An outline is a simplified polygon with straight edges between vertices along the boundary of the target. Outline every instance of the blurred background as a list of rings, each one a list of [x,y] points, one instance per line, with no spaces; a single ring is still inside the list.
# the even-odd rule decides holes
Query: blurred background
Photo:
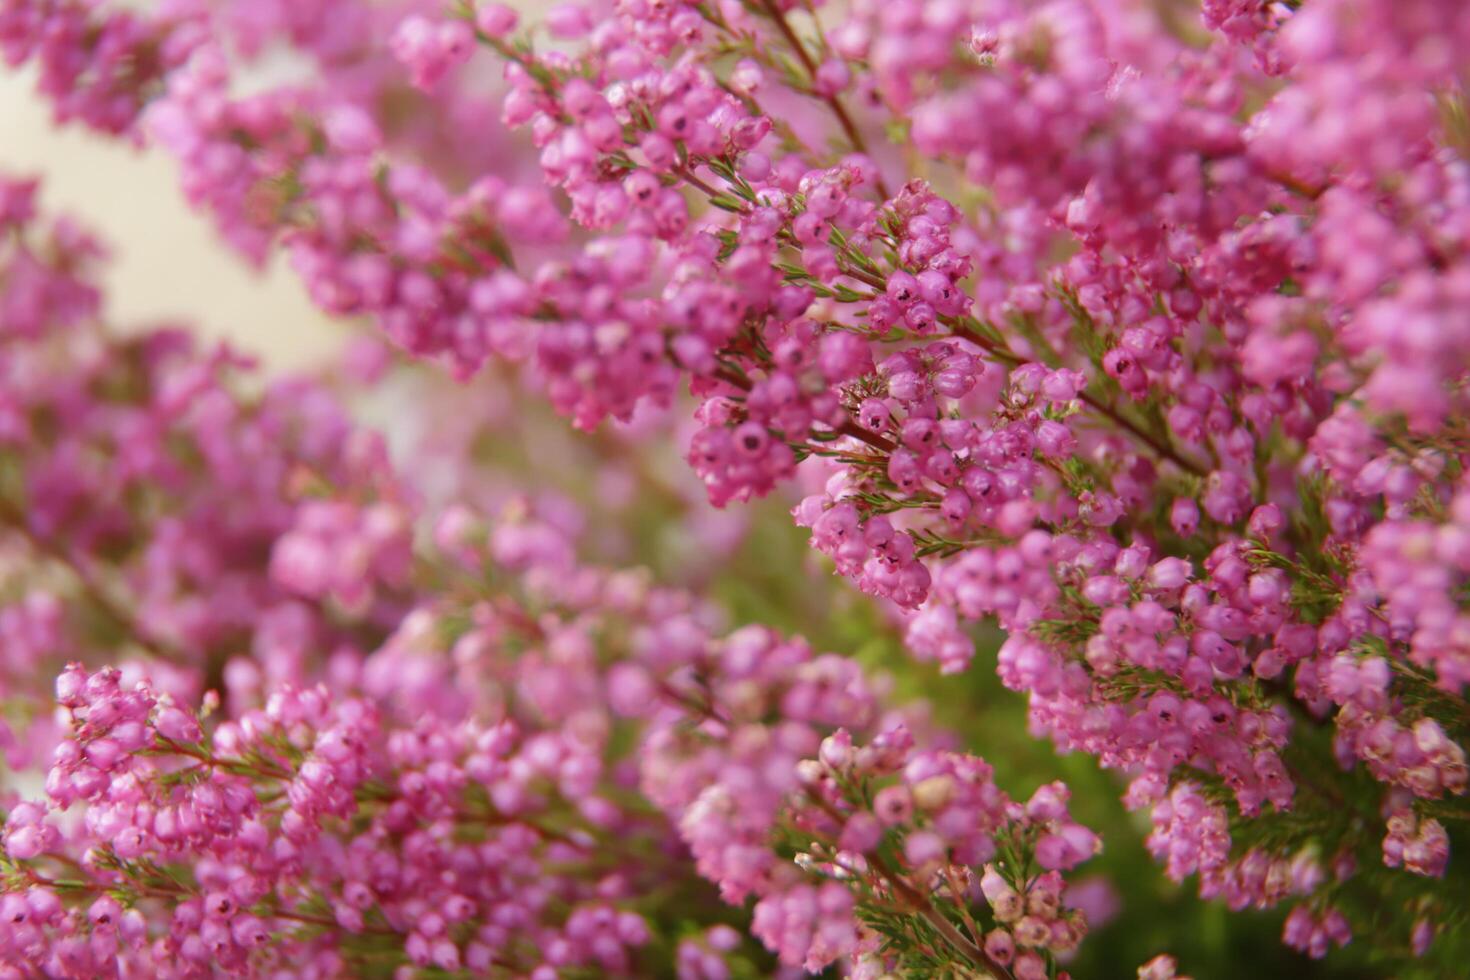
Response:
[[[341,349],[346,329],[314,311],[299,281],[279,258],[263,271],[251,270],[223,245],[207,221],[191,211],[179,191],[175,166],[161,150],[141,150],[115,139],[93,136],[81,127],[53,128],[47,105],[35,96],[32,73],[0,70],[0,166],[12,175],[45,175],[44,206],[83,217],[114,250],[106,279],[115,322],[122,326],[173,320],[197,325],[198,330],[258,356],[272,369],[304,368],[323,363]]]

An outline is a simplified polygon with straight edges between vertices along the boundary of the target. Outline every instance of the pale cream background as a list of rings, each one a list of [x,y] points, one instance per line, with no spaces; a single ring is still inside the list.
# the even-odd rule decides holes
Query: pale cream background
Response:
[[[281,260],[257,273],[226,248],[203,215],[191,211],[178,188],[174,163],[160,150],[138,150],[121,141],[94,136],[77,126],[53,127],[47,105],[33,93],[33,75],[9,70],[0,62],[0,172],[44,176],[43,208],[66,209],[101,234],[113,251],[108,277],[110,321],[124,327],[161,319],[190,321],[206,337],[227,338],[238,348],[260,356],[271,369],[304,368],[321,363],[339,349],[347,328],[315,311],[295,274]]]

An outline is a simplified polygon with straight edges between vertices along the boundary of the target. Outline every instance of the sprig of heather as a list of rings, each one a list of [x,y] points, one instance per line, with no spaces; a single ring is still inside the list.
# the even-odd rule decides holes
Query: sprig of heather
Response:
[[[1025,807],[1007,802],[978,758],[919,749],[898,715],[883,712],[857,665],[753,627],[719,640],[697,626],[685,601],[621,574],[566,567],[566,550],[544,526],[511,522],[492,534],[487,555],[523,585],[472,602],[438,600],[406,619],[402,633],[365,665],[360,684],[375,700],[318,687],[274,691],[262,708],[216,719],[217,697],[202,715],[117,670],[68,666],[55,685],[67,728],[46,776],[46,802],[12,804],[3,821],[6,961],[17,967],[79,977],[122,966],[172,976],[297,971],[328,977],[398,964],[473,974],[550,976],[578,968],[646,975],[668,951],[648,945],[659,917],[702,909],[712,946],[679,948],[680,962],[739,954],[723,936],[727,915],[694,875],[714,881],[727,903],[757,896],[751,932],[785,962],[815,970],[839,960],[870,974],[922,968],[953,954],[996,976],[1059,977],[1052,953],[1073,948],[1085,929],[1079,911],[1064,909],[1061,874],[1097,851],[1097,837],[1068,819],[1061,784],[1044,787]],[[888,948],[881,939],[885,924],[917,907],[940,941]],[[453,707],[460,672],[474,672],[492,705]],[[854,750],[844,722],[879,731],[870,748]],[[687,896],[677,911],[649,901],[663,889]],[[444,530],[463,553],[465,517]],[[454,658],[434,655],[434,640],[453,645]],[[622,631],[627,646],[598,640]]]

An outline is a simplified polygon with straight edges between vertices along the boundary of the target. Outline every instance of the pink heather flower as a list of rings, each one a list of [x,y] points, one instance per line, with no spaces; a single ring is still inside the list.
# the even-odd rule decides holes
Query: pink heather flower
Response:
[[[475,17],[475,25],[478,30],[493,38],[503,38],[516,28],[519,16],[514,9],[504,4],[491,2],[479,5]]]
[[[400,23],[391,42],[394,55],[408,67],[415,86],[426,89],[433,89],[452,68],[466,60],[472,51],[474,38],[471,29],[461,21],[445,21],[437,23],[421,16],[411,16]]]

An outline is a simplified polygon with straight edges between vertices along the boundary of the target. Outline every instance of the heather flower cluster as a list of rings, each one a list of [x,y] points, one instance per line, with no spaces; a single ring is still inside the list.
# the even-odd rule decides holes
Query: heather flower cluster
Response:
[[[680,976],[728,975],[727,956],[744,957],[707,879],[728,903],[758,895],[751,932],[785,962],[815,970],[837,961],[877,974],[903,962],[856,913],[904,915],[920,907],[946,954],[978,965],[1016,962],[1017,976],[1048,976],[1052,953],[1074,947],[1084,927],[1081,912],[1064,907],[1061,874],[1095,854],[1097,837],[1068,818],[1062,786],[1044,786],[1025,807],[1009,804],[978,757],[918,748],[901,711],[880,708],[879,689],[854,662],[752,626],[720,639],[691,596],[654,586],[645,575],[580,565],[566,536],[517,507],[490,525],[460,508],[444,514],[433,535],[443,552],[443,573],[465,575],[452,597],[422,602],[365,661],[320,664],[323,681],[262,692],[227,675],[228,717],[213,690],[197,712],[151,682],[143,669],[63,667],[54,687],[63,727],[44,779],[44,799],[11,804],[3,822],[6,963],[24,973],[90,977],[118,970],[156,975],[359,975],[384,955],[408,968],[551,977],[576,968],[642,976],[662,970],[641,898],[651,889],[682,888],[704,903],[711,946],[680,945]],[[876,796],[876,810],[843,819],[834,763],[845,780],[904,774]],[[782,859],[784,841],[800,833],[808,853],[843,865]],[[882,730],[857,753],[842,722]],[[997,927],[986,934],[973,916],[989,902]],[[851,877],[870,860],[882,878]],[[277,542],[291,551],[296,529]]]
[[[1025,734],[1117,778],[1107,790],[1138,816],[1117,824],[1165,878],[1248,918],[1266,911],[1289,949],[1409,976],[1444,976],[1470,952],[1465,846],[1470,728],[1470,9],[1456,0],[700,0],[582,0],[529,16],[492,1],[169,2],[143,11],[101,0],[0,0],[0,54],[35,77],[59,120],[156,147],[176,159],[183,193],[249,263],[283,253],[323,311],[364,323],[393,353],[338,377],[258,383],[239,354],[198,349],[180,330],[112,331],[95,280],[103,248],[72,221],[37,216],[33,181],[0,180],[0,746],[44,793],[5,798],[2,964],[17,975],[225,973],[742,976],[742,971],[1061,978],[1116,902],[1065,878],[1103,850],[1098,832],[1070,814],[1091,801],[1048,777],[1009,797],[982,756],[1011,733],[950,725],[985,672],[1025,705]],[[733,622],[718,589],[674,589],[586,557],[625,498],[688,499],[661,463],[671,444],[713,508],[777,499],[821,563],[907,648],[892,679],[853,650],[821,655],[784,629],[799,601]],[[588,511],[522,487],[495,506],[473,444],[526,422],[542,403],[594,440],[615,432]],[[354,404],[395,374],[431,371],[440,394],[415,401],[426,430],[463,432],[447,482],[354,419]],[[1210,968],[1155,949],[1108,972],[1163,978]],[[741,532],[699,525],[707,584]],[[474,420],[488,403],[444,394],[445,375],[512,406]],[[1125,911],[1138,881],[1112,881]]]

